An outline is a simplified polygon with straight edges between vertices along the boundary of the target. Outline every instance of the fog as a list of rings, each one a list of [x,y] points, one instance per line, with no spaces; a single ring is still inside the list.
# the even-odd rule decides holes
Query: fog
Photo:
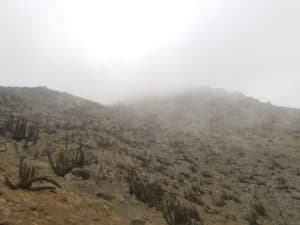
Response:
[[[278,105],[300,108],[300,70],[299,66],[300,50],[300,13],[300,3],[296,0],[250,0],[236,1],[232,0],[150,1],[138,1],[134,0],[122,1],[114,0],[110,1],[26,0],[2,0],[0,4],[0,85],[11,86],[43,86],[68,92],[107,104],[151,94],[160,94],[183,91],[192,88],[207,86],[242,92],[247,95]]]

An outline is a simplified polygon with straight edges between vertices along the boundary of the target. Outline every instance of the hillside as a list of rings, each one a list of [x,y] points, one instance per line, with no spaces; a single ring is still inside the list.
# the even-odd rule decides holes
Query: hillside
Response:
[[[146,99],[114,106],[106,106],[64,93],[42,87],[32,88],[0,87],[0,224],[47,224],[129,224],[133,225],[154,224],[167,224],[168,219],[164,217],[163,202],[174,195],[181,205],[195,210],[200,217],[177,225],[204,224],[252,224],[298,225],[300,220],[300,110],[274,106],[240,94],[205,88],[167,97]],[[19,157],[25,157],[28,164],[36,167],[39,175],[48,176],[58,182],[62,188],[34,192],[20,189],[14,191],[5,184],[5,176],[16,182],[18,177]],[[62,151],[68,158],[77,154],[78,148],[85,157],[84,165],[73,169],[62,178],[53,172],[49,162],[49,152],[55,160]]]

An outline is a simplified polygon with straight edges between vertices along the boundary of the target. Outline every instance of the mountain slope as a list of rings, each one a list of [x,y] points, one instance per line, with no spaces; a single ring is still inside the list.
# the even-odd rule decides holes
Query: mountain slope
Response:
[[[0,180],[7,176],[15,179],[18,161],[14,157],[25,156],[31,164],[37,165],[43,175],[49,175],[57,180],[63,186],[62,190],[57,190],[58,198],[47,192],[24,194],[21,190],[13,191],[0,182],[0,190],[4,193],[0,199],[0,205],[7,210],[0,210],[0,216],[16,225],[23,216],[29,223],[48,224],[57,217],[57,224],[62,224],[79,219],[81,224],[116,224],[120,221],[125,224],[159,224],[166,224],[159,209],[149,209],[146,202],[140,204],[142,194],[133,196],[132,186],[138,182],[146,182],[139,191],[148,190],[146,184],[154,182],[166,192],[172,191],[183,204],[190,205],[192,201],[204,224],[279,224],[297,224],[299,220],[300,197],[300,110],[273,106],[245,96],[214,89],[201,89],[163,98],[145,99],[134,103],[112,106],[105,106],[70,95],[41,87],[35,88],[14,88],[0,87],[0,126],[2,130],[0,138]],[[58,178],[50,168],[47,157],[47,151],[54,155],[62,151],[71,155],[80,145],[89,160],[96,157],[99,163],[85,166],[85,170],[90,171],[90,180],[78,180],[69,174],[64,178]],[[10,117],[28,119],[39,130],[37,139],[16,140],[5,127]],[[40,205],[43,199],[49,199],[49,206],[43,205],[44,210],[48,210],[47,218],[30,216],[27,209],[19,213],[15,218],[11,212],[19,205],[24,206],[33,201]],[[63,214],[54,211],[56,203],[63,209]],[[84,205],[83,210],[78,213],[72,209]],[[15,193],[22,198],[21,202],[13,199]],[[104,196],[105,200],[96,200],[95,196]],[[103,219],[96,217],[98,209]],[[62,198],[70,202],[64,204]]]

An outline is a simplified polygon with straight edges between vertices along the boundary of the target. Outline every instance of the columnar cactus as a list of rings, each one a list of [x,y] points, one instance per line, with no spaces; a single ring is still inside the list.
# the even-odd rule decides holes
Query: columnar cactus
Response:
[[[36,177],[35,174],[36,168],[34,167],[28,167],[26,162],[24,162],[24,158],[21,158],[19,166],[19,181],[17,184],[13,184],[9,179],[7,176],[5,179],[5,184],[14,190],[21,188],[21,189],[25,189],[31,191],[50,190],[54,190],[56,186],[57,187],[61,188],[61,186],[55,181],[47,177]],[[36,182],[45,182],[53,184],[55,186],[46,186],[32,187],[33,183],[35,183]]]
[[[74,167],[74,162],[68,159],[63,151],[61,151],[56,159],[56,161],[54,162],[51,155],[49,151],[48,152],[48,157],[50,165],[54,172],[57,176],[63,177],[71,171]]]

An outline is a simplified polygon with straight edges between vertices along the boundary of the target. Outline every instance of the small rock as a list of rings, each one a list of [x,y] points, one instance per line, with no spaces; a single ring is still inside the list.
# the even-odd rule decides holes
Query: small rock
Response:
[[[7,200],[4,198],[0,198],[0,205],[3,205],[7,203]]]
[[[12,208],[11,211],[15,213],[17,213],[25,211],[25,208],[21,206],[16,206]]]
[[[110,206],[104,205],[104,207],[103,207],[105,210],[107,215],[110,216],[111,215],[111,211],[109,207]]]
[[[9,217],[11,214],[12,213],[10,209],[5,207],[1,207],[0,209],[2,209],[0,211],[2,216],[5,218]]]
[[[95,217],[94,217],[90,219],[92,220],[90,221],[95,222],[99,222],[99,219]]]
[[[11,224],[7,221],[5,220],[0,220],[0,225],[8,225]]]
[[[29,209],[32,211],[34,211],[38,210],[38,205],[34,203],[32,203],[29,205]]]
[[[84,180],[86,180],[90,179],[92,171],[88,169],[79,168],[75,168],[71,171],[71,175],[72,173],[75,177],[80,178]]]
[[[70,173],[69,173],[64,176],[64,177],[66,181],[70,181],[69,182],[74,180],[78,180],[78,178],[74,175]]]
[[[111,201],[115,199],[115,197],[109,194],[103,193],[104,192],[100,192],[96,194],[96,196],[101,198],[107,201]]]
[[[23,202],[21,198],[16,196],[14,196],[9,199],[8,200],[8,201],[19,204]]]
[[[130,224],[131,225],[145,225],[145,221],[141,219],[135,219],[131,221]]]

